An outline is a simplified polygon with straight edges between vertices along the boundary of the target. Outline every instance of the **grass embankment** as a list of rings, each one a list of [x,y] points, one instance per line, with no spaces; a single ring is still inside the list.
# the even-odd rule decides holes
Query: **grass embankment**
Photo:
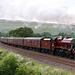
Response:
[[[21,56],[21,55],[13,53],[14,52],[7,51],[0,48],[0,75],[75,75],[74,73],[71,73],[67,71],[63,70],[53,67],[43,65],[39,64],[32,60],[28,58],[24,57]]]

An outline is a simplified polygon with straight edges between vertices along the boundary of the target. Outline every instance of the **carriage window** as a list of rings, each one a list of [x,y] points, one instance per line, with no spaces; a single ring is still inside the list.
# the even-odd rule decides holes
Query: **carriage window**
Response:
[[[12,42],[12,40],[7,40],[10,42]]]
[[[34,44],[34,41],[32,41],[32,44]]]
[[[25,43],[26,45],[26,41],[25,39]]]
[[[27,40],[28,42],[30,41],[28,40]]]
[[[37,42],[39,41],[35,41],[35,44],[39,43]]]
[[[18,40],[18,43],[22,43],[22,40]]]

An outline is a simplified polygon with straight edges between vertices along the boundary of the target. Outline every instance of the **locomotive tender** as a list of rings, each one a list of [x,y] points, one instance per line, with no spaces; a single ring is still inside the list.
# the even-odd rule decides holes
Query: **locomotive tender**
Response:
[[[55,37],[51,38],[37,37],[1,37],[1,42],[9,45],[15,46],[19,47],[17,46],[22,47],[28,49],[35,50],[41,52],[47,53],[60,56],[71,58],[75,59],[75,39],[68,37]]]

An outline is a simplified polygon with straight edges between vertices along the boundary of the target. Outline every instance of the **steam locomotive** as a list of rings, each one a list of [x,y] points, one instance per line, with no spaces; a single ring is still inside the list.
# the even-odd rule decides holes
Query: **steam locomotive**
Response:
[[[12,45],[12,46],[21,47],[25,48],[29,50],[29,49],[34,50],[40,52],[48,53],[51,54],[60,56],[70,58],[75,59],[75,39],[74,39],[70,37],[63,37],[61,36],[59,37],[48,38],[42,37],[1,37],[1,42],[5,44]]]

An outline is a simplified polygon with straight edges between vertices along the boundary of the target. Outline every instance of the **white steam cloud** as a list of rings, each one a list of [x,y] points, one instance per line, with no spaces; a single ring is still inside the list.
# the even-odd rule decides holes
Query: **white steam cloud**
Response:
[[[62,23],[69,24],[73,24],[75,19],[75,12],[74,8],[75,10],[74,6],[75,7],[74,5],[75,1],[73,0],[0,0],[0,19],[14,20],[18,20],[31,21],[38,21],[47,22]]]

